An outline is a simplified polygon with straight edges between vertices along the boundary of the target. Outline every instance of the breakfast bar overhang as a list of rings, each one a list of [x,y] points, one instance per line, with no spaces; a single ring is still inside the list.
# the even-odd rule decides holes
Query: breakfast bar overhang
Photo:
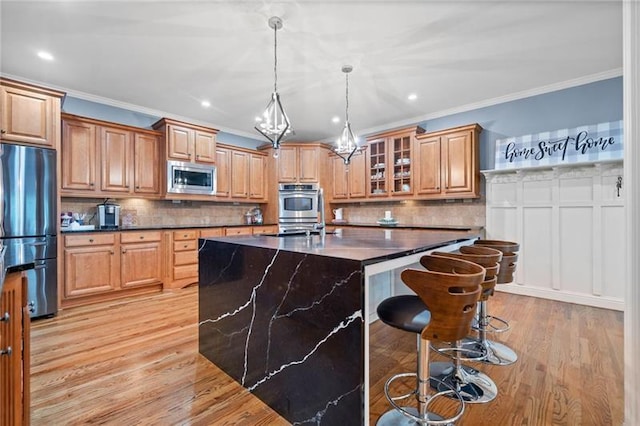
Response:
[[[342,228],[328,235],[219,237],[200,240],[199,261],[199,349],[200,353],[293,424],[360,425],[369,423],[368,387],[369,345],[368,322],[376,308],[372,303],[376,277],[385,281],[394,280],[391,271],[417,263],[420,257],[434,250],[451,251],[480,237],[480,229],[441,229],[424,230]]]

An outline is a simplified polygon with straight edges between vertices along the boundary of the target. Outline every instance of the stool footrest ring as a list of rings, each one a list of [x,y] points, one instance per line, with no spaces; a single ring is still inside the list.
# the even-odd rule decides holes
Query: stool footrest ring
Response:
[[[441,426],[450,425],[456,422],[462,417],[465,407],[465,402],[456,389],[449,384],[442,381],[434,377],[429,377],[430,383],[437,382],[440,388],[436,393],[427,396],[426,406],[427,414],[427,418],[422,418],[414,407],[402,407],[396,402],[402,399],[406,399],[412,396],[417,396],[418,392],[417,389],[404,395],[398,396],[391,396],[390,387],[393,382],[398,379],[410,377],[417,378],[417,373],[401,373],[392,376],[386,381],[384,389],[385,395],[387,399],[394,409],[405,417],[421,425],[436,426]],[[453,416],[445,419],[438,415],[429,411],[429,407],[433,401],[442,397],[446,397],[457,401],[459,408]],[[379,420],[377,425],[381,425],[391,424],[384,417],[397,417],[386,412]]]
[[[431,343],[430,348],[440,354],[452,359],[457,359],[464,362],[482,362],[487,356],[487,352],[485,348],[481,346],[469,347],[459,346],[461,347],[451,346],[438,346]]]
[[[509,323],[505,320],[501,318],[490,315],[488,315],[484,318],[474,319],[471,328],[476,331],[483,331],[493,333],[500,333],[508,331],[510,327]],[[499,324],[494,324],[497,322]]]
[[[486,358],[477,361],[487,364],[496,365],[509,365],[515,363],[518,358],[517,354],[510,348],[502,343],[486,339],[482,340],[471,337],[469,337],[462,340],[462,346],[472,350],[483,351],[486,353]]]

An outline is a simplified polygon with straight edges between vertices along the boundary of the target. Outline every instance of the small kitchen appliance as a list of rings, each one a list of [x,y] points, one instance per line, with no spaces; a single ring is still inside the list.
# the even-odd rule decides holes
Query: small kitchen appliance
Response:
[[[116,204],[109,203],[105,203],[97,205],[99,224],[100,229],[114,229],[119,227],[120,219],[120,206]]]

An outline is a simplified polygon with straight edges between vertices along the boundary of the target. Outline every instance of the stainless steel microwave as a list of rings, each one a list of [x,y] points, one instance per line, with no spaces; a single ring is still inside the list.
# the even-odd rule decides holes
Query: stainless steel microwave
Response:
[[[207,165],[169,160],[167,163],[167,193],[211,195],[216,195],[216,167],[213,165]]]

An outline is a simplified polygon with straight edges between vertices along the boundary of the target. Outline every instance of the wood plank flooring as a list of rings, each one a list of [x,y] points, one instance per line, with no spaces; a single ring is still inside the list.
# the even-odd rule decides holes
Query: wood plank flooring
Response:
[[[181,290],[63,310],[56,318],[32,322],[32,425],[109,424],[116,425],[287,425],[286,421],[200,355],[197,348],[197,286]],[[515,365],[503,367],[474,365],[491,376],[500,388],[498,398],[487,405],[469,405],[460,425],[620,425],[623,421],[623,313],[502,293],[490,300],[490,312],[509,319],[513,329],[498,337],[517,351],[521,358]],[[396,372],[415,370],[415,336],[376,322],[371,327],[371,425],[389,406],[382,392],[385,379]]]

